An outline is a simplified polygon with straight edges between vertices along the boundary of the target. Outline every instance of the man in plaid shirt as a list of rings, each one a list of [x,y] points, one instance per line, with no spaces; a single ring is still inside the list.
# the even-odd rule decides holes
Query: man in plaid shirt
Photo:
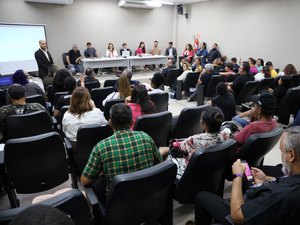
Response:
[[[150,136],[143,132],[129,130],[132,123],[132,113],[130,107],[124,103],[120,103],[115,105],[111,108],[109,124],[114,129],[114,134],[111,136],[99,142],[93,149],[81,177],[81,183],[85,186],[92,184],[99,176],[107,178],[107,187],[115,175],[128,173],[144,169],[152,166],[162,161],[161,156],[154,142]]]

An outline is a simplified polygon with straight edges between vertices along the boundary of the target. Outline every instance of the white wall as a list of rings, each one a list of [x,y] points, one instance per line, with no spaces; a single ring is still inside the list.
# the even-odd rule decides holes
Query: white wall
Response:
[[[158,40],[162,51],[168,46],[168,42],[177,36],[173,32],[174,28],[173,19],[176,15],[174,8],[169,6],[153,10],[120,8],[117,5],[117,1],[107,0],[74,0],[74,4],[65,6],[33,3],[26,3],[22,0],[0,0],[0,22],[46,24],[47,28],[48,46],[56,64],[62,66],[61,54],[71,48],[73,43],[77,43],[82,54],[85,48],[86,41],[90,41],[99,52],[100,50],[100,55],[104,55],[109,42],[113,43],[118,50],[123,42],[127,42],[129,48],[133,51],[137,48],[140,41],[144,41],[146,45],[146,50],[149,51],[153,44],[154,40]]]
[[[213,42],[219,43],[221,53],[230,57],[235,56],[246,60],[250,57],[258,58],[260,57],[266,60],[271,60],[276,68],[282,68],[288,63],[293,63],[299,71],[300,69],[300,58],[298,54],[300,51],[300,46],[298,41],[300,36],[300,0],[212,0],[207,2],[201,2],[186,6],[190,18],[186,19],[182,15],[178,19],[178,46],[181,52],[186,43],[192,43],[192,34],[196,33],[200,33],[201,37],[201,41],[205,41],[210,49]]]

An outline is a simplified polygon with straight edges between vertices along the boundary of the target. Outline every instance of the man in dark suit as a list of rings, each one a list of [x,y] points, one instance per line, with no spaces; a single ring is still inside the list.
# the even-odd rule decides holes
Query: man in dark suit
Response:
[[[48,67],[53,64],[53,60],[51,54],[48,52],[47,47],[47,42],[44,40],[40,40],[39,42],[40,48],[35,53],[35,58],[37,62],[39,71],[39,76],[42,80],[48,73]]]
[[[177,52],[176,48],[173,47],[173,42],[169,42],[169,46],[167,49],[166,47],[165,56],[168,56],[168,59],[172,59],[174,65],[175,62],[176,64],[177,58]]]

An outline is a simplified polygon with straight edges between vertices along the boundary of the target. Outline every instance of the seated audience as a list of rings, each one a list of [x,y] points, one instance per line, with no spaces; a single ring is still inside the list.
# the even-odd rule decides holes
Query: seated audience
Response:
[[[53,78],[55,74],[60,68],[60,67],[54,64],[53,64],[49,66],[48,69],[48,74],[44,77],[43,82],[44,88],[46,92],[48,87],[48,86],[53,84]]]
[[[0,141],[1,139],[1,135],[4,140],[6,139],[7,131],[7,127],[6,118],[11,115],[24,114],[25,114],[41,110],[47,113],[49,117],[49,120],[51,120],[51,117],[47,110],[41,105],[38,103],[26,103],[25,96],[25,87],[19,84],[13,84],[8,88],[7,93],[8,96],[10,100],[11,104],[6,105],[1,107],[0,110]]]
[[[264,66],[264,60],[262,58],[258,58],[256,61],[256,66],[259,73],[263,68]]]
[[[70,100],[73,92],[76,87],[76,81],[74,77],[70,76],[65,79],[63,83],[64,83],[64,88],[68,93],[67,95],[63,95],[59,97],[55,106],[55,108],[53,114],[54,117],[58,117],[60,115],[60,111],[63,106],[67,106],[70,105]]]
[[[254,178],[254,183],[246,192],[243,196],[243,179],[246,168],[239,158],[232,166],[233,179],[230,200],[229,202],[214,194],[207,192],[200,192],[196,199],[195,212],[195,224],[200,225],[210,225],[213,218],[216,223],[229,224],[225,218],[226,216],[230,215],[232,219],[232,224],[245,224],[254,225],[261,224],[283,225],[281,224],[289,225],[300,224],[300,206],[299,204],[300,198],[300,127],[293,127],[285,130],[280,141],[280,146],[281,158],[283,166],[282,170],[285,176],[277,178],[266,175],[260,169],[252,167],[251,171]],[[194,223],[188,222],[191,225]]]
[[[214,68],[214,74],[217,75],[221,72],[219,71],[224,71],[225,67],[224,62],[224,58],[222,57],[218,57],[218,58],[214,60],[213,64]]]
[[[103,100],[102,104],[104,107],[107,101],[107,100],[114,99],[125,99],[127,97],[131,95],[131,86],[129,82],[128,77],[124,74],[122,75],[121,75],[117,82],[119,84],[117,85],[118,91],[115,91],[110,94]]]
[[[168,72],[172,69],[176,68],[176,67],[173,62],[173,59],[168,59],[167,62],[166,66],[162,69],[162,72],[161,72],[165,79],[166,79]]]
[[[194,53],[193,48],[191,44],[187,44],[184,51],[183,52],[182,57],[183,55],[183,59],[184,57],[188,62],[189,63],[191,64],[194,56]]]
[[[254,77],[251,73],[250,75],[250,66],[248,62],[243,62],[239,69],[239,74],[232,83],[228,83],[228,90],[233,91],[235,96],[237,96],[246,83],[246,82],[255,80],[254,79]]]
[[[274,78],[278,75],[277,72],[273,67],[273,66],[272,62],[268,61],[267,63],[266,61],[266,66],[269,67],[271,73],[271,77]]]
[[[170,155],[169,154],[168,159],[176,163],[178,168],[177,173],[177,179],[180,179],[188,164],[191,156],[197,149],[203,148],[207,148],[218,144],[230,138],[230,129],[226,128],[220,132],[221,124],[223,123],[224,119],[222,111],[216,107],[210,106],[204,109],[201,115],[200,126],[204,129],[204,133],[198,134],[191,136],[180,142],[175,141],[175,143],[173,143],[173,147],[176,148],[186,156],[182,158],[175,158]]]
[[[237,60],[236,57],[232,57],[234,58],[231,58],[231,62],[233,65],[233,71],[236,73],[238,73],[240,66],[241,65],[237,64]]]
[[[24,86],[25,90],[25,95],[28,96],[39,94],[43,96],[45,99],[45,94],[44,92],[38,84],[34,82],[29,82],[29,74],[23,70],[18,70],[13,74],[12,78],[12,82],[15,84],[19,84]]]
[[[212,45],[212,49],[209,52],[207,58],[207,63],[213,63],[215,59],[219,58],[220,56],[221,58],[221,53],[219,52],[217,43],[215,43]]]
[[[66,69],[61,69],[57,71],[54,76],[53,81],[53,93],[55,94],[57,92],[62,92],[66,91],[64,87],[64,81],[66,78],[71,76],[71,73]]]
[[[95,107],[94,103],[91,99],[90,93],[87,88],[81,87],[77,87],[73,92],[70,102],[70,106],[68,110],[64,115],[62,120],[63,130],[67,138],[69,138],[71,142],[77,142],[77,134],[78,128],[82,125],[94,124],[96,123],[101,125],[108,124],[102,113],[99,109]]]
[[[250,57],[248,61],[248,62],[250,66],[250,73],[254,75],[258,73],[259,72],[256,66],[256,60],[255,59]]]
[[[95,48],[93,47],[92,46],[91,42],[87,42],[86,44],[87,48],[84,52],[84,56],[87,58],[98,58],[99,56]]]
[[[263,93],[258,96],[252,96],[252,101],[254,105],[254,109],[251,115],[258,119],[257,120],[244,127],[242,130],[234,134],[234,137],[238,144],[242,145],[252,134],[259,133],[268,132],[274,129],[277,125],[276,121],[272,118],[275,112],[276,108],[276,98],[271,94],[267,92]]]
[[[287,76],[283,76],[278,79],[278,86],[273,89],[271,88],[268,89],[268,92],[272,93],[276,98],[278,107],[288,90],[291,86],[291,84],[292,80],[288,77]]]
[[[76,72],[81,73],[83,70],[82,66],[80,65],[80,61],[82,57],[81,56],[80,49],[79,51],[78,46],[77,44],[73,44],[71,51],[70,49],[66,57],[66,62],[67,60],[68,67],[74,75]]]
[[[211,104],[220,108],[222,111],[224,115],[224,120],[226,121],[230,121],[236,114],[236,107],[235,98],[233,94],[227,90],[227,86],[223,81],[216,86],[216,96],[211,100]]]
[[[128,76],[127,77],[132,88],[137,85],[140,84],[140,81],[136,80],[132,80],[133,73],[130,69],[126,69],[121,73],[120,77],[122,75]],[[117,92],[118,90],[118,82],[116,82],[114,86],[114,91]]]
[[[102,179],[106,178],[108,183],[104,182],[101,187],[97,186],[104,198],[109,184],[115,175],[128,173],[148,168],[162,161],[161,155],[157,149],[155,144],[151,137],[142,131],[132,131],[130,128],[133,122],[131,109],[128,105],[121,103],[111,106],[109,123],[114,131],[113,135],[99,142],[93,149],[81,177],[81,182],[85,187],[91,184],[98,178]]]
[[[169,57],[167,58],[170,59],[172,60],[172,64],[175,64],[177,60],[177,51],[175,47],[173,47],[173,42],[170,41],[169,43],[169,47],[167,48],[166,48],[165,52],[165,56]]]
[[[263,79],[267,78],[271,78],[271,73],[269,68],[265,66],[264,65],[263,69],[254,76],[255,80],[260,81]]]
[[[17,214],[9,224],[10,225],[75,225],[74,221],[69,216],[59,209],[50,206],[39,204],[35,205],[33,205],[29,207]]]
[[[205,42],[203,42],[200,44],[200,48],[196,51],[196,55],[201,58],[201,63],[202,67],[204,67],[206,63],[206,61],[208,54],[207,47]]]
[[[195,56],[194,63],[192,65],[192,69],[194,72],[198,72],[201,73],[203,69],[201,63],[201,58],[197,56],[196,58]]]
[[[132,121],[133,121],[130,128],[133,129],[137,117],[142,115],[155,113],[156,112],[156,108],[154,104],[150,99],[147,90],[144,85],[139,85],[135,86],[131,93],[131,96],[127,97],[125,101],[129,106],[131,108],[132,114]]]
[[[146,87],[150,85],[145,85],[147,90],[148,90],[148,94],[157,93],[163,93],[165,92],[161,89],[160,88],[164,83],[164,78],[162,74],[160,73],[155,73],[151,79],[151,87]]]
[[[183,61],[182,64],[183,71],[182,73],[178,78],[177,76],[177,81],[183,81],[183,83],[186,77],[189,72],[192,72],[192,69],[190,63],[186,61]]]
[[[93,69],[89,67],[85,70],[84,83],[87,83],[97,81],[99,82],[97,78],[95,78],[95,74]],[[81,81],[79,79],[77,83],[78,86],[81,85]]]
[[[233,64],[231,62],[227,62],[229,63],[226,63],[225,67],[225,71],[221,72],[219,72],[219,76],[220,75],[224,76],[224,81],[228,81],[227,80],[230,75],[234,75],[236,74],[233,70]]]
[[[282,71],[277,75],[280,76],[289,76],[295,74],[297,74],[298,73],[294,65],[292,64],[288,64],[284,67],[283,71]]]

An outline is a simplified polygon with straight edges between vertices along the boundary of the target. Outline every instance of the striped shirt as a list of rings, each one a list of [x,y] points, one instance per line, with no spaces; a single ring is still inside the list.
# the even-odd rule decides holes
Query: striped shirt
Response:
[[[102,173],[108,180],[108,185],[115,175],[121,174],[128,173],[144,169],[152,166],[162,161],[161,156],[154,142],[149,135],[143,132],[139,131],[132,131],[129,129],[125,129],[121,130],[118,130],[111,136],[99,142],[93,149],[91,153],[87,164],[82,174],[86,177],[90,179],[95,180]]]

